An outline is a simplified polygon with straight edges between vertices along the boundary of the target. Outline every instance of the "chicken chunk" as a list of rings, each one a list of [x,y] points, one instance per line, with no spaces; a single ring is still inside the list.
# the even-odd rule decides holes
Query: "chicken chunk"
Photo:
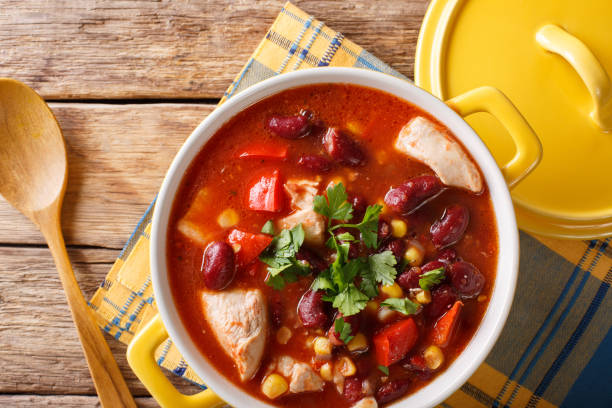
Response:
[[[466,189],[476,193],[482,191],[483,185],[480,173],[475,165],[459,143],[447,135],[432,122],[425,118],[420,116],[413,119],[401,129],[395,144],[396,149],[429,166],[436,174],[444,184]]]
[[[268,372],[277,372],[290,380],[289,389],[290,393],[296,393],[320,391],[323,390],[324,382],[311,366],[305,363],[296,361],[296,360],[289,356],[282,356],[275,359],[268,367]]]
[[[378,405],[376,399],[372,397],[365,397],[354,404],[351,408],[378,408]]]
[[[260,289],[236,289],[236,290],[217,292],[203,292],[202,297],[204,314],[217,340],[227,354],[236,364],[241,380],[246,381],[252,378],[260,366],[266,344],[268,331],[268,315],[264,297]]]
[[[279,220],[278,225],[281,229],[289,229],[301,223],[304,229],[305,237],[305,242],[312,245],[322,245],[324,240],[325,225],[325,221],[324,217],[313,210],[314,202],[314,198],[318,192],[319,182],[308,180],[288,180],[284,186],[291,199],[291,207],[295,212]]]

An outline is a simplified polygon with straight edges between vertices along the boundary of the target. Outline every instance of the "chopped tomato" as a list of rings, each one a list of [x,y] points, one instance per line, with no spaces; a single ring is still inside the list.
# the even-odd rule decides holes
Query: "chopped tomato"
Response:
[[[459,321],[461,316],[461,311],[464,304],[460,301],[456,301],[453,305],[436,323],[432,331],[432,340],[434,344],[443,347],[447,346],[450,342],[459,325]]]
[[[229,244],[233,247],[236,254],[236,258],[238,266],[243,266],[248,264],[255,260],[259,255],[272,241],[272,236],[265,234],[255,234],[242,231],[234,228],[230,233],[227,239]]]
[[[273,159],[285,159],[287,156],[288,147],[286,145],[278,144],[263,144],[252,144],[244,147],[239,151],[238,156],[240,158],[250,158]]]
[[[260,177],[251,187],[249,192],[248,205],[251,210],[273,212],[278,212],[282,210],[283,206],[283,195],[281,178],[279,170],[275,170]]]
[[[387,367],[394,363],[403,359],[410,350],[416,344],[418,337],[418,329],[413,319],[409,318],[395,323],[385,328],[374,336],[373,340],[375,349],[376,359],[379,364]]]

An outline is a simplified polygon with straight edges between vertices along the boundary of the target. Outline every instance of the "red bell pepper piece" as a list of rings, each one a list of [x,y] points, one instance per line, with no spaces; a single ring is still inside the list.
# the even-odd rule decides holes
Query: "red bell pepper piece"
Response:
[[[286,145],[276,144],[254,144],[243,147],[239,152],[238,155],[239,158],[248,158],[271,159],[285,159],[287,156],[288,148]]]
[[[234,247],[236,254],[237,266],[244,266],[250,263],[257,258],[262,251],[270,244],[273,238],[272,236],[265,234],[255,234],[242,231],[234,228],[230,233],[227,239],[228,243]]]
[[[432,342],[437,345],[445,348],[450,342],[459,325],[459,321],[461,316],[461,311],[463,307],[463,303],[460,301],[456,301],[450,309],[437,321],[432,330]]]
[[[281,178],[279,170],[275,170],[270,173],[265,174],[258,179],[251,187],[249,192],[248,205],[251,210],[273,212],[280,212],[283,208],[283,195]]]
[[[387,367],[396,362],[402,360],[416,343],[418,338],[418,329],[413,319],[409,318],[395,323],[385,328],[374,336],[373,340],[377,363]]]

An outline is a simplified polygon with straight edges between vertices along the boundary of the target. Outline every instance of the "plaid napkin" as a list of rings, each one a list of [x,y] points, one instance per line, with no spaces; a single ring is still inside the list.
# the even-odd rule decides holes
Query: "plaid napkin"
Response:
[[[611,239],[584,242],[554,240],[521,233],[521,259],[518,286],[512,310],[500,339],[486,360],[465,385],[440,406],[445,407],[497,407],[612,406],[612,393],[609,385],[612,362],[611,299],[607,294],[612,280],[612,250],[609,245]],[[317,66],[350,66],[370,69],[405,78],[363,49],[288,2],[250,59],[224,95],[221,103],[251,85],[280,73]],[[90,302],[102,329],[124,343],[129,343],[137,331],[157,312],[149,272],[149,235],[153,204],[150,205],[110,272]],[[205,389],[202,382],[182,358],[169,338],[157,351],[158,364]]]

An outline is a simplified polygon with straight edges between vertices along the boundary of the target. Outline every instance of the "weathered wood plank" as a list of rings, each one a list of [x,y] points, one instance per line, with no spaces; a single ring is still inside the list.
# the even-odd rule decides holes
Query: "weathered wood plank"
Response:
[[[284,0],[265,0],[254,3],[248,0],[136,1],[96,0],[87,2],[34,0],[0,0],[0,76],[17,78],[32,86],[46,98],[59,99],[152,98],[219,98],[251,54],[282,7]],[[348,2],[295,0],[298,6],[319,18],[403,73],[412,78],[416,40],[428,0],[383,0],[379,1],[357,0]]]
[[[0,394],[48,394],[95,395],[95,391],[65,299],[51,256],[45,248],[0,247],[0,354],[2,373],[0,380]],[[80,285],[87,299],[91,297],[118,254],[118,250],[96,249],[71,249],[69,253]],[[134,396],[149,396],[147,392],[129,368],[125,356],[126,346],[107,336],[110,347]],[[169,376],[183,392],[192,393],[196,390],[194,386],[175,376]],[[6,406],[0,398],[0,406]]]
[[[155,196],[170,162],[184,141],[195,127],[215,107],[211,105],[183,104],[124,105],[53,103],[51,107],[58,118],[66,139],[68,148],[69,172],[68,186],[63,209],[63,230],[68,244],[91,245],[113,248],[121,248],[139,219]],[[36,228],[0,197],[0,243],[45,243]]]
[[[14,395],[0,394],[0,406],[4,407],[19,408],[46,407],[78,408],[87,407],[101,407],[96,396],[66,396],[44,395]],[[142,408],[154,408],[160,406],[150,397],[140,397],[135,399],[137,405]]]

